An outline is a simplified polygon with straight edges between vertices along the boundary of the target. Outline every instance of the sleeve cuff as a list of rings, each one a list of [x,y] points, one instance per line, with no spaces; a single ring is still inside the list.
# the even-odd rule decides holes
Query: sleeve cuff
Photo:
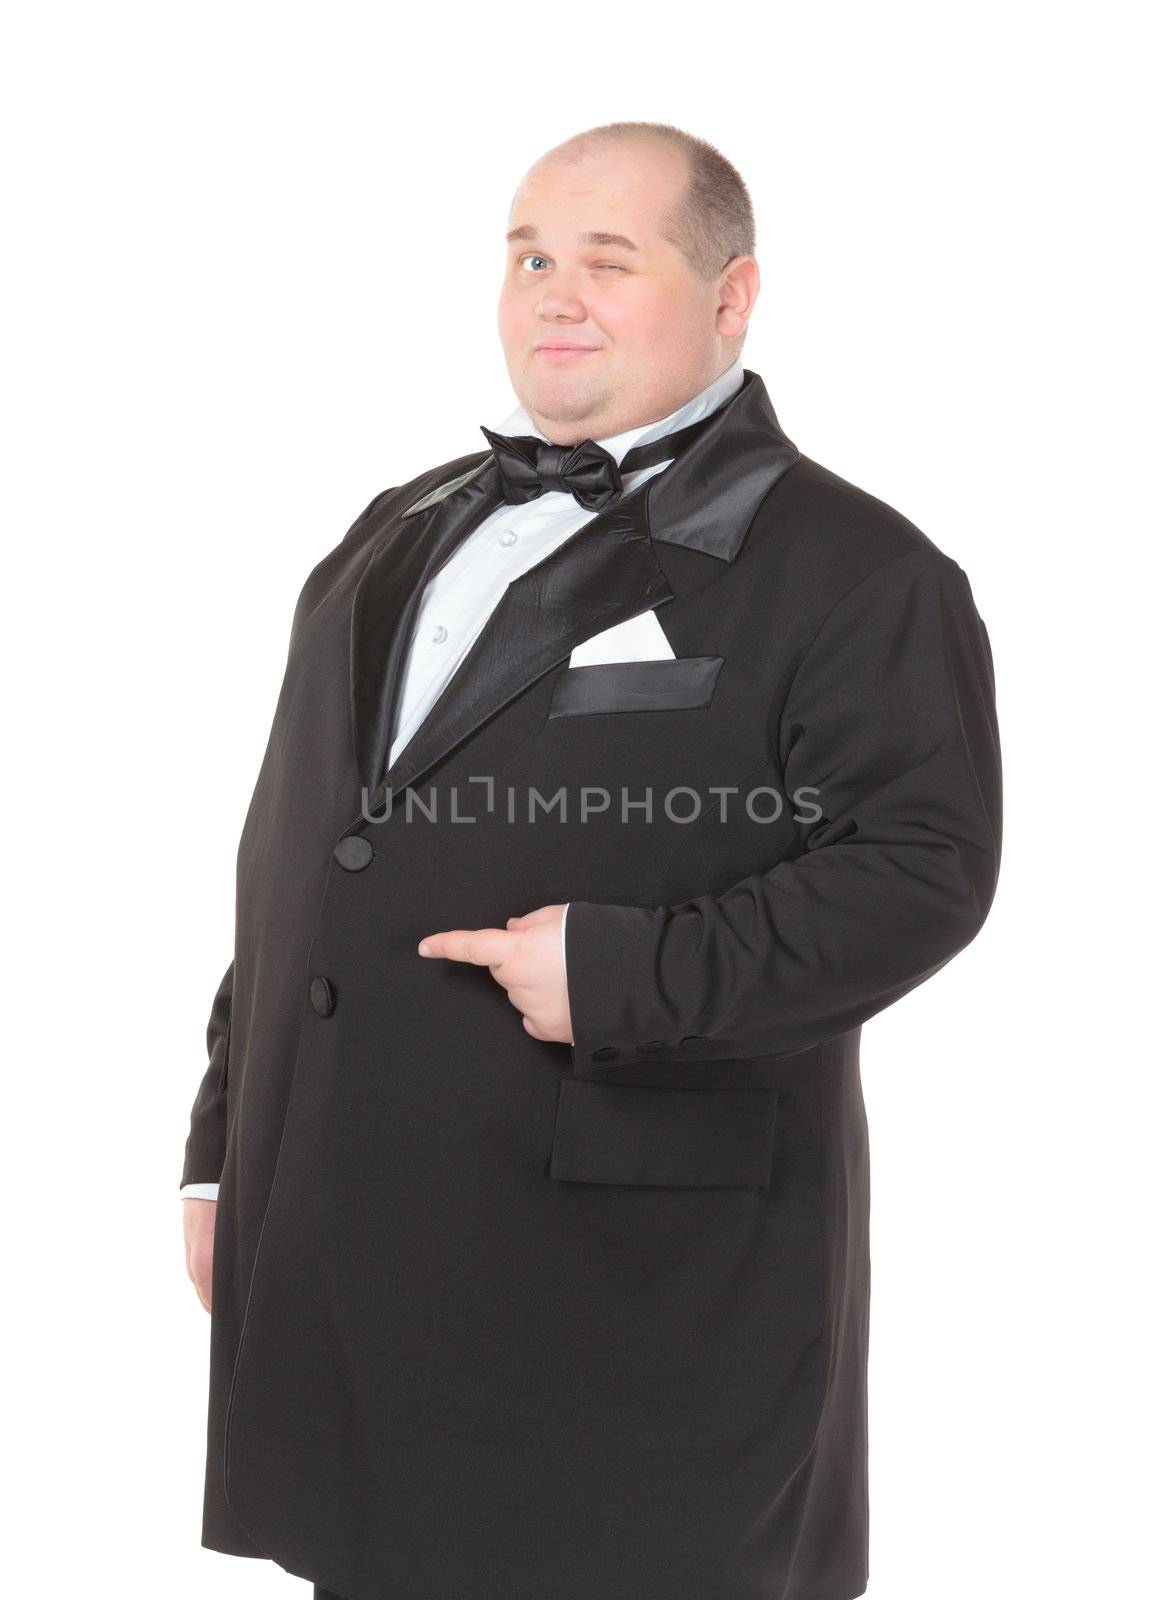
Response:
[[[203,1183],[197,1182],[181,1186],[180,1191],[181,1198],[197,1198],[211,1200],[216,1200],[218,1196],[219,1183]]]
[[[573,1039],[572,1072],[597,1074],[603,1068],[695,1059],[713,1051],[710,1040],[693,1029],[691,1019],[674,1012],[654,981],[656,951],[669,910],[575,901],[576,919],[565,918],[565,956]]]

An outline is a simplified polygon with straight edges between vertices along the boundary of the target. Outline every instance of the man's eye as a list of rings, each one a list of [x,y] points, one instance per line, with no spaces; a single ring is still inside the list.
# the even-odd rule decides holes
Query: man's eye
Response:
[[[530,270],[527,263],[540,262],[544,268],[550,264],[549,258],[533,253],[520,257],[520,264],[525,271]],[[621,264],[609,262],[597,262],[593,264],[594,268],[602,269],[606,271],[622,273],[626,270]]]

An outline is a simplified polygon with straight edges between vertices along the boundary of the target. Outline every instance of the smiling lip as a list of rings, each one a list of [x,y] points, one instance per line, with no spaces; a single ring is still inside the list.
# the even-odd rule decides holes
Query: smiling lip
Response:
[[[537,347],[536,354],[556,362],[577,358],[597,351],[599,347],[592,347],[577,345],[546,344]]]

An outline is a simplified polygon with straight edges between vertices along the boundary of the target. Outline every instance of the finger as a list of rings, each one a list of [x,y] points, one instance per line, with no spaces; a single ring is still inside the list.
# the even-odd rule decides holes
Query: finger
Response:
[[[418,953],[426,957],[441,957],[483,966],[496,966],[506,959],[515,947],[514,936],[502,928],[486,928],[477,930],[449,930],[428,936],[418,945]]]
[[[506,927],[513,931],[521,931],[532,925],[537,916],[537,911],[532,911],[526,914],[518,916],[513,916],[507,919]]]
[[[551,919],[556,914],[561,914],[563,909],[562,904],[548,904],[532,910],[524,915],[508,918],[506,926],[512,930],[523,930]]]

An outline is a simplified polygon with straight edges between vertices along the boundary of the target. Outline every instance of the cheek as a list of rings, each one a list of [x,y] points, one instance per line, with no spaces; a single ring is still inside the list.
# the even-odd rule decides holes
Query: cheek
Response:
[[[631,280],[626,280],[616,284],[610,293],[596,296],[592,308],[600,327],[614,337],[632,347],[655,343],[660,329],[662,333],[667,322],[671,325],[678,319],[672,300],[647,284]]]
[[[501,290],[498,307],[498,324],[501,337],[506,342],[517,342],[521,338],[530,316],[530,310],[523,296],[517,293],[509,284]]]

